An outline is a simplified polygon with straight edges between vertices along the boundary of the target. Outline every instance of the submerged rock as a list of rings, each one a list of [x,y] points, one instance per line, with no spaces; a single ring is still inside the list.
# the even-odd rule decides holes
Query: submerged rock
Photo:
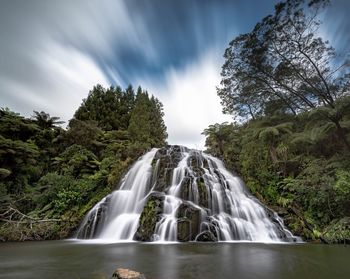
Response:
[[[142,274],[140,272],[134,271],[127,269],[121,268],[119,268],[113,273],[112,278],[121,279],[146,279],[146,277]]]

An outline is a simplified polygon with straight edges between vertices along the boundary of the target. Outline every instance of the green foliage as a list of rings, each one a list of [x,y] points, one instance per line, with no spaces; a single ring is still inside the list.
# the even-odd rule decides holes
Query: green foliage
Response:
[[[280,113],[254,119],[242,124],[233,124],[227,123],[211,125],[205,131],[207,152],[221,157],[230,168],[234,168],[243,178],[251,192],[264,202],[276,208],[284,207],[286,224],[297,234],[301,234],[305,239],[313,239],[322,237],[327,227],[332,222],[350,215],[350,153],[342,145],[333,128],[326,127],[335,125],[326,118],[317,116],[322,109],[318,108],[316,112],[310,111],[310,113],[293,116]],[[347,130],[346,136],[350,136],[350,130]],[[341,98],[337,102],[341,107]],[[348,102],[345,97],[344,102]]]
[[[127,129],[131,110],[134,105],[134,94],[131,85],[125,92],[119,87],[111,87],[107,89],[104,88],[100,85],[96,85],[90,92],[87,98],[83,100],[83,102],[75,113],[74,118],[83,121],[88,121],[90,120],[97,121],[99,127],[104,130],[112,130]]]
[[[340,243],[349,244],[350,242],[350,217],[345,217],[339,220],[335,220],[332,222],[330,224],[326,229],[323,235],[324,239],[329,243]]]
[[[324,7],[328,5],[328,0],[313,1],[309,2],[305,0],[296,1],[292,0],[287,0],[276,5],[274,14],[263,18],[254,28],[251,32],[237,36],[230,43],[224,54],[225,60],[221,73],[222,79],[218,92],[226,113],[230,113],[242,119],[257,119],[262,116],[268,116],[299,113],[312,110],[312,116],[322,117],[323,125],[318,132],[315,126],[315,133],[323,135],[332,132],[336,132],[339,142],[350,151],[350,144],[345,134],[347,128],[344,124],[343,119],[348,117],[350,109],[349,93],[350,79],[349,70],[350,64],[337,58],[335,51],[330,45],[328,41],[324,41],[318,33],[320,23],[318,18]],[[278,132],[274,129],[269,129],[268,133],[271,137]]]
[[[38,126],[44,129],[56,128],[56,125],[58,124],[62,124],[65,122],[63,121],[59,121],[60,118],[58,117],[50,117],[50,115],[49,114],[44,112],[44,111],[39,112],[37,111],[33,111],[34,113],[33,117]]]
[[[98,126],[97,122],[92,120],[82,121],[76,119],[72,119],[69,124],[69,128],[65,136],[65,140],[68,145],[77,144],[82,146],[88,149],[93,151],[97,151],[100,144],[99,139],[103,132]]]
[[[162,104],[155,97],[150,97],[140,87],[137,99],[131,86],[123,91],[119,87],[106,89],[98,84],[89,94],[70,121],[67,130],[56,126],[63,123],[56,117],[51,117],[48,113],[34,111],[32,118],[26,118],[7,109],[0,109],[0,215],[10,206],[31,217],[53,221],[26,224],[14,222],[0,221],[0,239],[9,240],[54,239],[67,237],[77,226],[87,212],[100,200],[114,189],[131,164],[151,147],[165,145],[167,136],[163,118]]]
[[[69,147],[58,157],[54,158],[60,173],[66,175],[71,175],[74,177],[80,177],[85,174],[90,174],[99,169],[99,162],[97,159],[96,155],[82,146],[75,144]]]
[[[242,123],[234,124],[227,123],[211,125],[205,130],[207,152],[224,159],[228,166],[235,169],[243,178],[250,190],[262,200],[276,207],[283,207],[286,215],[286,220],[291,229],[307,238],[318,238],[329,224],[350,215],[349,177],[350,161],[350,103],[349,88],[350,84],[349,63],[340,60],[331,46],[318,35],[319,23],[318,16],[329,3],[325,0],[315,1],[299,1],[287,0],[276,5],[274,13],[262,19],[251,32],[239,35],[231,41],[224,54],[225,61],[221,73],[222,80],[217,92],[222,102],[224,112],[231,114]]]
[[[133,139],[141,143],[149,144],[150,147],[159,147],[165,145],[167,136],[166,129],[163,119],[164,115],[162,105],[157,99],[153,97],[149,98],[148,93],[139,88],[137,94],[134,108],[132,109],[128,131]]]
[[[349,195],[350,193],[350,171],[344,170],[337,170],[336,175],[337,179],[335,184],[333,188],[339,195]]]

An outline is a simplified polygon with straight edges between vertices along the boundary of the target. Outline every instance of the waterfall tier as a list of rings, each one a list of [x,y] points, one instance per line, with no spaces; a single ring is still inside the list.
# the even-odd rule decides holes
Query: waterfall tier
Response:
[[[285,228],[281,219],[271,210],[265,207],[249,193],[240,179],[228,171],[220,160],[197,150],[193,150],[178,146],[169,146],[164,148],[151,150],[137,161],[122,180],[118,189],[100,201],[87,215],[77,233],[77,238],[88,239],[95,238],[118,242],[135,240],[144,241],[244,241],[267,242],[296,241],[297,239]]]

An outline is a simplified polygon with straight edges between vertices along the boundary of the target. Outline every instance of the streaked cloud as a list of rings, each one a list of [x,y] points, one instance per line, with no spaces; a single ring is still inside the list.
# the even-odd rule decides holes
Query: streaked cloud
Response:
[[[139,81],[147,88],[150,93],[162,98],[165,114],[165,122],[168,128],[169,140],[172,144],[178,144],[200,149],[204,149],[204,142],[205,138],[201,134],[205,128],[212,124],[233,120],[230,116],[220,113],[222,109],[219,98],[216,93],[216,87],[220,81],[220,69],[221,65],[215,52],[210,51],[202,56],[199,60],[186,66],[185,68],[180,70],[170,69],[165,74],[165,81],[160,83],[150,83],[146,81]]]
[[[54,0],[50,1],[34,0],[29,1],[13,0],[0,2],[0,106],[6,106],[27,116],[31,115],[33,110],[43,110],[68,121],[94,84],[126,86],[130,83],[136,86],[140,85],[163,101],[169,133],[169,142],[202,147],[204,139],[200,134],[206,126],[229,119],[221,114],[221,108],[214,88],[219,82],[220,66],[223,62],[222,55],[230,39],[241,33],[249,32],[257,21],[272,11],[277,0],[220,0],[179,0],[175,1],[155,0],[90,0]],[[350,4],[348,0],[335,0],[333,6],[327,12],[323,34],[342,49],[347,49],[350,42],[348,12]]]

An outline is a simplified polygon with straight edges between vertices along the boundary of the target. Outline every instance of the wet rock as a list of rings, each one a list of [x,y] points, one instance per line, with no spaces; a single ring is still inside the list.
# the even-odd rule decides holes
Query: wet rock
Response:
[[[161,221],[161,216],[163,211],[164,199],[164,194],[156,192],[152,193],[148,199],[140,217],[139,225],[134,237],[135,240],[144,241],[153,241],[153,236],[157,222]]]
[[[166,192],[171,185],[173,170],[178,164],[181,161],[182,157],[181,149],[187,149],[176,145],[174,146],[159,149],[155,155],[152,165],[155,168],[157,164],[157,166],[155,183],[154,188],[155,191]]]
[[[196,241],[203,242],[214,242],[218,241],[214,234],[210,231],[205,231],[201,233],[196,237]]]
[[[195,176],[202,176],[205,172],[203,168],[203,157],[200,151],[195,151],[197,152],[193,152],[189,158],[189,162],[192,170]]]
[[[127,269],[121,268],[119,268],[113,273],[112,278],[121,279],[146,279],[146,277],[142,274],[140,272],[134,271]]]
[[[177,238],[178,240],[183,242],[190,241],[191,239],[191,224],[190,220],[185,219],[181,219],[177,221]]]
[[[196,237],[199,232],[200,225],[201,221],[201,218],[200,209],[194,206],[190,203],[185,202],[178,207],[177,214],[178,221],[177,224],[177,237],[178,241],[190,241],[195,240]]]
[[[100,206],[93,211],[86,217],[87,219],[84,226],[79,230],[77,234],[77,238],[81,239],[94,238],[101,232],[99,231],[101,230],[97,229],[102,227],[106,219],[107,214],[106,214],[110,201],[110,197],[108,196],[104,202],[100,204]]]
[[[187,175],[188,176],[184,177],[181,183],[180,188],[180,195],[181,199],[186,200],[192,200],[191,197],[192,192],[192,188],[193,178]]]
[[[199,205],[206,208],[208,207],[208,191],[203,178],[204,177],[200,177],[197,181],[197,185],[199,196]]]

